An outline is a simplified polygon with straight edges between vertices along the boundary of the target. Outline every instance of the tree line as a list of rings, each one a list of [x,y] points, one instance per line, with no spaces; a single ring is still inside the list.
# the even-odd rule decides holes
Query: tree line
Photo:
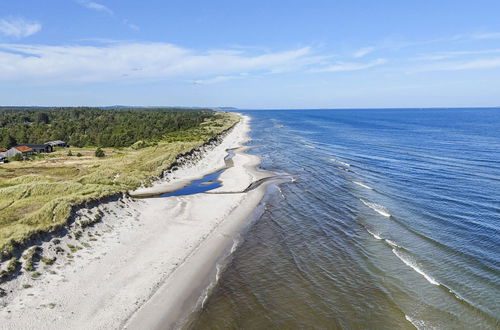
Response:
[[[141,140],[153,141],[162,139],[166,135],[198,126],[206,119],[217,113],[209,110],[167,109],[162,108],[154,109],[141,109],[135,108],[109,109],[82,107],[60,108],[40,108],[2,107],[0,111],[0,147],[8,148],[18,144],[35,143],[43,143],[54,140],[62,140],[73,146],[80,147],[90,146],[105,147],[127,147]]]

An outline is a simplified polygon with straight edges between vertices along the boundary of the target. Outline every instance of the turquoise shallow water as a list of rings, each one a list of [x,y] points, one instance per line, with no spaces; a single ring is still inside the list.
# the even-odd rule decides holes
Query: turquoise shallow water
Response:
[[[262,146],[251,150],[263,158],[262,168],[295,176],[296,182],[282,184],[271,194],[261,218],[250,228],[200,313],[189,325],[195,329],[369,328],[374,329],[438,328],[443,329],[494,329],[499,327],[500,267],[500,109],[367,109],[359,110],[247,111],[252,118],[252,144]]]

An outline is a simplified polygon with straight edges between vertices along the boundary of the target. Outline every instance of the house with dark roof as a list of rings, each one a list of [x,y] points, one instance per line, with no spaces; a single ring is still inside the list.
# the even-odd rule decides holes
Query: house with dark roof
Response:
[[[53,152],[53,148],[51,145],[47,144],[27,144],[23,145],[26,146],[32,149],[34,152],[39,153],[48,153]]]
[[[56,141],[51,141],[44,143],[51,146],[54,148],[57,147],[61,147],[65,148],[70,146],[64,141],[58,140],[54,140]]]

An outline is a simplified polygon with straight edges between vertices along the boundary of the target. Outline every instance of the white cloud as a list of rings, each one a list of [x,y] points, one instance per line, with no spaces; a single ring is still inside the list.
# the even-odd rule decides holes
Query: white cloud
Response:
[[[110,15],[114,15],[114,12],[109,8],[104,5],[95,2],[84,0],[78,0],[78,3],[87,8],[93,10],[106,13]]]
[[[462,57],[473,55],[489,54],[500,53],[500,49],[488,49],[488,50],[458,51],[446,51],[438,52],[427,54],[422,54],[412,59],[416,60],[431,61],[435,61],[453,58]]]
[[[462,34],[456,35],[451,38],[451,40],[485,40],[496,39],[500,39],[500,32],[484,32],[482,33]]]
[[[355,52],[353,55],[354,58],[359,58],[363,57],[368,54],[373,52],[376,49],[373,47],[364,47]]]
[[[423,66],[415,69],[414,71],[418,72],[433,71],[455,71],[470,70],[487,69],[500,68],[500,57],[495,57],[491,58],[476,59],[465,61],[455,61],[441,62],[431,65]]]
[[[362,63],[356,62],[339,62],[335,64],[316,69],[312,69],[311,72],[335,72],[350,71],[354,71],[366,69],[381,65],[386,63],[388,60],[380,58],[369,62]]]
[[[249,75],[246,73],[242,73],[238,75],[236,75],[216,76],[212,78],[195,80],[193,83],[195,84],[204,85],[214,84],[242,78],[246,77]]]
[[[36,22],[25,20],[24,18],[16,17],[12,17],[10,18],[6,18],[0,19],[0,34],[2,34],[9,37],[20,38],[26,37],[34,34],[41,30],[42,26],[41,24]]]
[[[315,64],[319,57],[311,55],[311,49],[307,47],[287,51],[255,54],[248,54],[241,51],[224,50],[200,52],[165,43],[113,43],[96,46],[57,46],[10,44],[0,44],[0,80],[9,81],[34,82],[39,81],[56,83],[67,82],[128,81],[166,79],[177,79],[211,83],[227,80],[226,76],[236,76],[248,73],[270,74],[291,71],[298,71]]]

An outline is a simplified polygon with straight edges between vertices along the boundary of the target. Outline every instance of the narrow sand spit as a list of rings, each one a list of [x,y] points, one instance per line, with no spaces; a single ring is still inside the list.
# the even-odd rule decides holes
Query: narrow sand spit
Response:
[[[73,225],[76,229],[69,235],[40,244],[44,257],[58,257],[52,266],[45,265],[40,261],[36,263],[38,275],[24,271],[15,279],[1,286],[10,293],[0,300],[0,329],[140,329],[173,328],[179,326],[201,302],[207,288],[216,276],[216,263],[232,248],[235,239],[265,194],[265,184],[246,193],[240,193],[254,181],[271,176],[267,172],[255,170],[260,161],[258,157],[244,153],[244,148],[234,150],[233,165],[220,175],[223,186],[211,192],[234,192],[223,194],[200,194],[175,197],[139,199],[124,198],[81,211],[80,219],[91,219],[98,213],[103,220],[75,235],[78,218]],[[226,136],[221,144],[209,151],[202,160],[168,174],[162,181],[150,188],[143,188],[137,193],[145,194],[171,190],[225,166],[226,149],[241,147],[248,140],[249,118],[244,116],[242,121]]]

